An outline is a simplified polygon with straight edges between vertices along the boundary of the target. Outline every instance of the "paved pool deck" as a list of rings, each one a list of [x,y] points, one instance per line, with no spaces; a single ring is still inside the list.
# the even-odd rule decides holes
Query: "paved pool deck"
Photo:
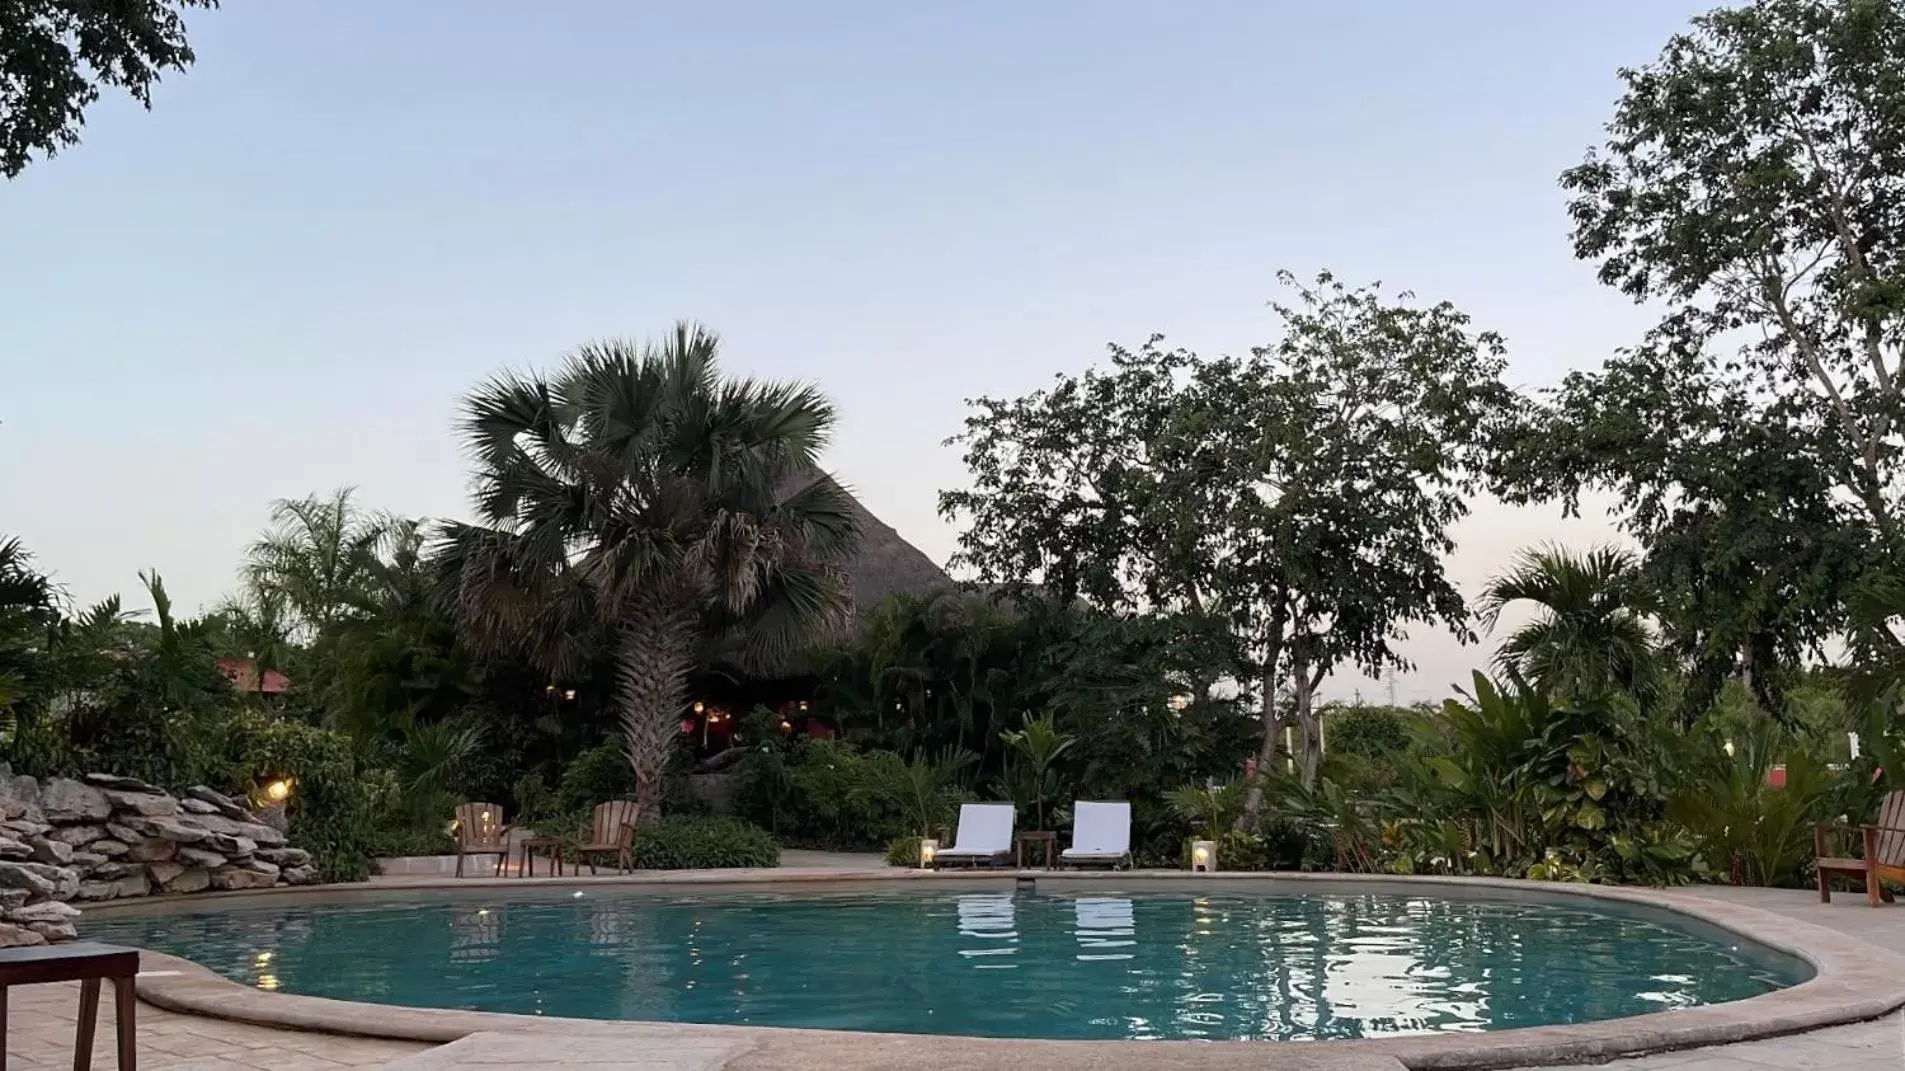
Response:
[[[845,1070],[889,1067],[964,1069],[1264,1068],[1266,1071],[1335,1068],[1342,1071],[1398,1071],[1401,1067],[1466,1065],[1431,1055],[1429,1064],[1405,1055],[1305,1045],[1080,1044],[780,1031],[766,1040],[741,1028],[688,1028],[674,1024],[580,1023],[566,1030],[514,1029],[505,1016],[460,1020],[460,1013],[409,1013],[436,1016],[444,1028],[436,1038],[399,1040],[387,1037],[344,1036],[185,1013],[141,1002],[140,1061],[149,1071],[385,1067],[423,1071],[449,1067],[638,1068],[638,1071],[748,1071],[768,1068]],[[1905,1071],[1905,1019],[1896,1012],[1864,1022],[1725,1046],[1686,1049],[1601,1064],[1620,1071]],[[1839,896],[1831,906],[1806,891],[1699,887],[1665,894],[1743,917],[1762,913],[1797,924],[1792,933],[1816,927],[1847,937],[1881,962],[1895,963],[1898,980],[1905,981],[1905,906],[1866,907],[1862,897]],[[14,989],[7,1049],[10,1068],[30,1070],[72,1067],[72,1037],[78,996],[73,985]],[[251,1017],[241,1006],[262,999],[277,1018],[288,1025],[323,1026],[326,1017],[276,1016],[277,1011],[310,998],[282,997],[208,979],[193,980],[162,973],[183,962],[151,957],[152,978],[142,980],[140,989],[177,1008],[162,992],[178,993],[200,985],[213,997],[200,1010]],[[808,881],[850,880],[874,873],[871,858],[788,852],[781,878]],[[93,1067],[112,1067],[110,1001],[103,1002]],[[376,887],[426,887],[415,878],[375,882]],[[341,1005],[374,1016],[399,1010]]]

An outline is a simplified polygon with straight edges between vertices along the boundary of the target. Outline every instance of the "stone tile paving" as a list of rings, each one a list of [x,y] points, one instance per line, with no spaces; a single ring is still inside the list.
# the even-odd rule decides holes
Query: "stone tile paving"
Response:
[[[353,1067],[380,1067],[396,1059],[431,1048],[423,1043],[343,1037],[287,1031],[195,1016],[176,1015],[141,1002],[137,1013],[138,1066],[145,1071],[314,1071]],[[77,982],[12,987],[8,994],[7,1071],[67,1071],[74,1067],[74,1043],[79,991]],[[109,987],[103,994],[94,1042],[92,1067],[105,1071],[115,1067],[115,1019]]]

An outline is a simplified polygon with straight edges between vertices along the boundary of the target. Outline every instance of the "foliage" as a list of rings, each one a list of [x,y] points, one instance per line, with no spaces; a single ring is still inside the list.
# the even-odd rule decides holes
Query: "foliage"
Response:
[[[1499,648],[1495,662],[1502,673],[1522,676],[1554,695],[1594,698],[1622,692],[1646,704],[1660,692],[1663,670],[1652,632],[1640,614],[1639,561],[1631,553],[1604,545],[1578,555],[1558,546],[1522,552],[1508,572],[1494,577],[1482,592],[1481,609],[1484,623],[1492,629],[1504,608],[1521,603],[1533,603],[1538,609],[1536,618],[1509,634]]]
[[[375,783],[360,771],[347,737],[296,722],[276,720],[254,711],[242,711],[225,723],[219,748],[227,771],[222,783],[232,791],[245,791],[279,777],[291,777],[296,788],[288,806],[291,841],[312,854],[314,864],[327,881],[357,881],[369,876],[377,823]]]
[[[1670,814],[1697,836],[1710,863],[1749,885],[1802,885],[1814,854],[1813,824],[1820,819],[1830,786],[1824,765],[1801,748],[1782,748],[1780,727],[1767,718],[1737,738],[1723,741],[1710,732],[1699,735],[1689,755],[1699,765],[1692,769],[1688,787],[1674,799]],[[1784,767],[1784,783],[1775,788],[1768,774],[1777,765]]]
[[[572,814],[589,812],[600,803],[630,797],[634,794],[635,782],[620,740],[611,738],[599,746],[579,753],[565,767],[554,791],[550,805],[557,814]]]
[[[973,754],[949,747],[937,755],[908,762],[891,752],[874,753],[868,757],[865,782],[850,791],[851,802],[887,807],[901,816],[905,826],[923,836],[933,836],[939,828],[950,825],[965,795],[962,778],[964,770],[973,763]]]
[[[886,862],[888,866],[917,868],[919,864],[919,849],[922,839],[917,834],[893,838],[888,844],[886,851]]]
[[[729,818],[673,816],[656,823],[643,825],[636,832],[634,847],[636,866],[642,869],[702,869],[774,867],[779,865],[779,848],[767,833],[749,823]]]
[[[839,564],[857,544],[857,527],[843,490],[814,470],[834,420],[832,406],[810,385],[720,379],[713,332],[684,323],[660,343],[584,345],[552,375],[502,375],[475,390],[464,402],[461,430],[476,463],[478,525],[446,526],[441,567],[466,634],[489,649],[526,651],[557,677],[580,669],[592,644],[613,643],[617,713],[645,822],[660,817],[666,764],[677,742],[691,674],[718,646],[745,669],[777,665],[843,620],[849,601]]]
[[[78,143],[87,108],[98,100],[101,86],[117,87],[149,109],[152,86],[168,71],[184,71],[196,59],[186,39],[183,13],[190,8],[215,8],[219,0],[127,0],[109,5],[75,0],[13,0],[0,8],[0,176],[16,178],[37,153],[46,158]]]
[[[1232,827],[1244,811],[1244,787],[1240,781],[1218,784],[1184,786],[1170,793],[1167,799],[1172,811],[1182,820],[1195,826],[1198,839],[1219,840],[1225,830]]]
[[[1045,830],[1046,802],[1059,799],[1061,791],[1059,771],[1054,765],[1076,742],[1075,738],[1056,730],[1053,715],[1048,713],[1040,717],[1025,719],[1023,729],[1005,732],[1002,736],[1011,754],[1001,786],[1019,808],[1032,810],[1034,817],[1034,829]]]
[[[1507,406],[1499,337],[1470,331],[1468,318],[1447,304],[1425,307],[1342,286],[1326,274],[1311,288],[1295,285],[1297,303],[1279,307],[1284,337],[1241,360],[1162,350],[1156,337],[1136,351],[1113,347],[1111,372],[1060,378],[1053,387],[1014,401],[979,399],[961,437],[974,487],[941,495],[942,513],[968,519],[959,558],[990,582],[1046,585],[1062,600],[1082,596],[1109,610],[1154,607],[1219,622],[1234,660],[1212,668],[1235,672],[1259,689],[1262,766],[1273,761],[1285,714],[1277,695],[1287,684],[1302,742],[1298,757],[1306,781],[1314,778],[1321,753],[1312,695],[1324,676],[1345,662],[1376,671],[1405,665],[1393,645],[1407,622],[1438,622],[1463,630],[1467,609],[1442,570],[1449,526],[1466,513],[1467,472]],[[1261,792],[1252,789],[1245,816],[1260,809]]]

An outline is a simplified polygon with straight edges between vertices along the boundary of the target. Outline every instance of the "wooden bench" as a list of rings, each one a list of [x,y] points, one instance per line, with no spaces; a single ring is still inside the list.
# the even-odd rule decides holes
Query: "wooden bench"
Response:
[[[1876,824],[1859,827],[1863,853],[1857,858],[1831,855],[1831,834],[1836,831],[1849,831],[1850,827],[1820,824],[1815,827],[1815,844],[1817,880],[1821,902],[1831,902],[1830,879],[1835,874],[1863,879],[1870,904],[1876,907],[1893,900],[1893,895],[1883,887],[1885,881],[1905,883],[1905,790],[1891,792],[1883,801]]]
[[[135,981],[139,967],[138,950],[89,942],[72,943],[0,950],[0,1071],[6,1071],[7,988],[16,985],[79,981],[81,989],[75,1048],[75,1069],[86,1071],[92,1067],[92,1047],[98,1013],[101,980],[111,979],[115,992],[118,1068],[122,1071],[136,1071],[135,1008],[136,1004]]]

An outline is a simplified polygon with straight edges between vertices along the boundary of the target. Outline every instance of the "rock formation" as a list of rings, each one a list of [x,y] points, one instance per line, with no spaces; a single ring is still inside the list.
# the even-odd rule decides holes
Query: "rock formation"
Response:
[[[88,774],[82,779],[54,778],[41,785],[34,777],[14,775],[0,762],[0,948],[73,939],[78,911],[69,901],[100,901],[127,897],[310,884],[320,880],[307,852],[289,845],[283,832],[261,822],[239,802],[202,785],[191,788],[183,801],[144,781],[105,774]]]

